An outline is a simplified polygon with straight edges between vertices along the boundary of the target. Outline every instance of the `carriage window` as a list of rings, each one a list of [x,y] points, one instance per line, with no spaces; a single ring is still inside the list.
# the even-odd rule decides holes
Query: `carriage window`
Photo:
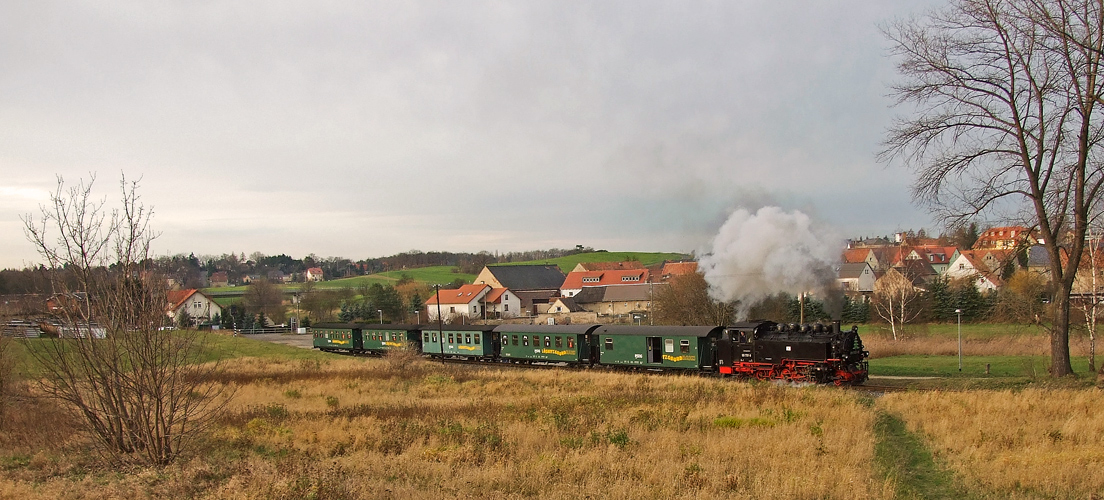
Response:
[[[448,343],[452,344],[453,342],[454,344],[454,335],[453,333],[449,333],[448,338]]]
[[[567,347],[570,348],[574,348],[574,337],[568,337],[567,340]]]
[[[544,339],[544,346],[547,347],[551,347],[551,340],[549,336],[545,336]]]
[[[430,334],[427,332],[423,332],[423,341],[425,342],[429,342],[430,340]]]
[[[435,332],[433,335],[433,341],[436,342],[437,342],[437,335]]]
[[[512,345],[517,346],[519,341],[518,338],[518,334],[517,336],[516,334],[511,336],[512,341]]]
[[[524,336],[523,334],[522,339],[522,345],[524,346],[528,346],[529,344],[528,340],[528,336]]]
[[[480,335],[479,333],[475,333],[474,336],[474,343],[476,344],[480,344]]]
[[[471,344],[471,334],[465,334],[464,337],[465,338],[464,343],[467,344]]]
[[[664,339],[664,352],[669,353],[673,353],[674,351],[674,339]]]
[[[680,343],[680,351],[683,353],[689,353],[690,351],[690,341],[688,340],[681,340]]]
[[[606,338],[605,341],[605,349],[608,350],[612,350],[614,346],[613,339],[611,338]]]
[[[559,348],[562,347],[562,339],[560,336],[556,336],[555,339],[555,347]]]

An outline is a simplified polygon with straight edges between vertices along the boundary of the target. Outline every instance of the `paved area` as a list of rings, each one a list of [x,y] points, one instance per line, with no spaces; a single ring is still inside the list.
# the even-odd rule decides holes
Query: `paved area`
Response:
[[[279,343],[295,347],[309,349],[313,349],[313,336],[309,334],[289,334],[242,334],[241,336],[247,338],[261,341],[265,341]]]

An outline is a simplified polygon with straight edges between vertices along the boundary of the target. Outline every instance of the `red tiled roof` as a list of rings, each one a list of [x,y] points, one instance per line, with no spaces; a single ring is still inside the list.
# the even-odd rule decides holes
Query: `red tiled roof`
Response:
[[[847,249],[843,254],[843,263],[860,263],[865,262],[871,252],[871,248],[858,248],[854,249]]]
[[[697,262],[672,262],[670,263],[665,263],[660,273],[665,278],[672,276],[687,275],[697,272],[698,264]]]
[[[471,284],[462,286],[458,289],[446,290],[443,289],[439,291],[440,299],[440,304],[468,304],[478,297],[481,292],[485,289],[490,289],[491,287],[485,284]],[[433,295],[424,303],[427,305],[433,305],[437,304],[437,296]]]
[[[579,289],[584,287],[595,286],[643,283],[647,281],[649,274],[648,270],[644,269],[628,270],[593,271],[573,272],[569,273],[560,289]],[[624,281],[624,277],[636,277],[636,280]],[[584,282],[584,278],[589,278],[590,280]]]
[[[186,289],[182,290],[175,290],[167,292],[166,296],[168,303],[168,310],[173,311],[180,307],[183,304],[193,295],[198,291],[195,289]]]
[[[508,292],[509,288],[492,288],[492,290],[488,293],[484,299],[485,303],[499,303],[501,298],[505,292]]]

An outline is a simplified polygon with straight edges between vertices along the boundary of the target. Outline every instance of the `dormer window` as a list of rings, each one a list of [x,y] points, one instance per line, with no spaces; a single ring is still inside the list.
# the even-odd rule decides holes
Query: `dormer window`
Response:
[[[639,276],[623,276],[622,279],[623,282],[639,281]]]

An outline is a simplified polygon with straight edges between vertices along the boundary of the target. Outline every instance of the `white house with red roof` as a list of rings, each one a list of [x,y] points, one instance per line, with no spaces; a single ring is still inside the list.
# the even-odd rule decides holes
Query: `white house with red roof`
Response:
[[[503,318],[509,318],[518,316],[521,312],[521,299],[507,288],[492,288],[487,294],[484,299],[484,306],[488,317]]]
[[[462,316],[469,317],[483,317],[484,298],[491,292],[492,286],[485,284],[464,285],[457,289],[442,289],[436,294],[425,301],[426,310],[430,321],[438,321],[438,302],[440,306],[440,316],[446,320]]]
[[[221,315],[221,306],[196,289],[185,289],[166,292],[166,296],[168,304],[166,310],[168,317],[175,322],[180,314],[186,312],[188,316],[194,320],[210,322],[217,315]]]
[[[649,271],[645,269],[628,269],[624,270],[582,271],[568,273],[560,290],[560,295],[564,297],[573,297],[586,287],[624,285],[630,285],[647,283],[649,278]]]
[[[947,277],[953,279],[973,279],[977,288],[981,292],[998,289],[1002,283],[997,273],[992,272],[985,263],[984,258],[989,253],[973,250],[960,251],[958,257],[952,261],[946,273]]]
[[[318,267],[313,267],[308,269],[305,274],[305,281],[312,282],[320,282],[324,280],[323,272],[322,268]]]

